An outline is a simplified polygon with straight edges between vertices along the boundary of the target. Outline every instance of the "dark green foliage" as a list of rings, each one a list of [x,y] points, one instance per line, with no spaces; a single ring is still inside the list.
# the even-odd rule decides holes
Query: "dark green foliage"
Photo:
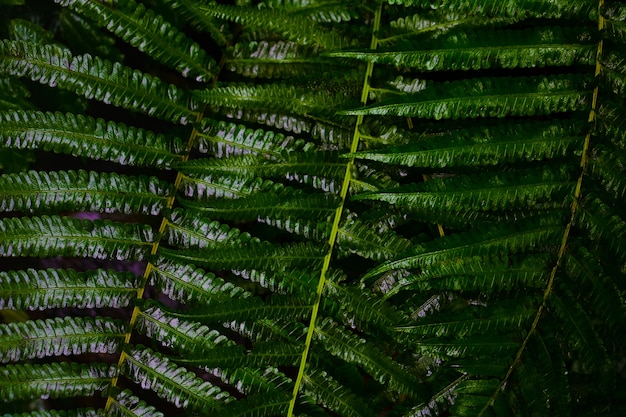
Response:
[[[626,408],[624,364],[626,356],[626,109],[626,8],[622,2],[604,0],[387,0],[145,1],[29,0],[0,2],[0,257],[0,408],[3,417],[378,416],[622,416]]]

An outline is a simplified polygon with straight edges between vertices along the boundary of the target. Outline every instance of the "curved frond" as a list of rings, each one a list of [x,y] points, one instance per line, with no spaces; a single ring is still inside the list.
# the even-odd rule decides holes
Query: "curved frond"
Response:
[[[287,84],[239,85],[235,84],[230,86],[194,91],[194,99],[212,106],[219,106],[224,108],[257,110],[265,112],[285,112],[286,114],[307,115],[314,114],[329,115],[356,103],[349,97],[337,94],[336,91],[313,91],[299,87],[295,87]]]
[[[317,68],[320,72],[333,63],[329,60],[319,56],[319,48],[314,46],[300,45],[294,42],[278,41],[252,41],[244,43],[237,43],[230,52],[230,57],[227,61],[226,66],[229,70],[250,78],[275,78],[300,77],[308,75]]]
[[[18,323],[0,324],[0,362],[9,362],[50,356],[71,355],[76,355],[84,353],[113,353],[117,352],[124,338],[125,326],[119,321],[101,317],[90,318],[70,317],[41,320],[34,320]]]
[[[196,112],[190,108],[189,98],[185,92],[173,85],[165,84],[158,79],[125,66],[88,55],[74,56],[66,49],[51,45],[40,45],[29,42],[11,41],[2,40],[0,44],[0,71],[9,74],[28,78],[42,83],[72,91],[87,98],[125,108],[142,112],[152,116],[184,124],[195,120]]]
[[[97,391],[103,391],[107,389],[111,381],[115,368],[107,364],[94,363],[90,364],[81,364],[65,362],[45,364],[19,364],[0,367],[0,400],[4,402],[13,401],[17,399],[56,398],[64,398],[78,396],[91,396]]]
[[[355,253],[363,257],[380,261],[389,259],[400,253],[407,251],[411,245],[410,241],[400,236],[393,231],[386,228],[381,228],[381,230],[376,230],[376,225],[371,222],[363,221],[355,217],[347,219],[340,227],[338,231],[337,243],[339,254],[345,256],[351,253]]]
[[[473,70],[495,68],[528,68],[550,66],[590,65],[595,62],[596,45],[590,33],[576,29],[569,30],[558,27],[539,27],[525,30],[497,30],[457,31],[426,41],[422,40],[404,41],[392,47],[382,47],[375,50],[329,52],[327,55],[332,57],[357,59],[380,64],[388,64],[403,68],[413,68],[423,71]]]
[[[4,257],[15,256],[51,257],[60,255],[101,259],[111,258],[113,259],[142,260],[148,255],[152,247],[153,234],[152,229],[148,226],[126,224],[117,222],[96,220],[92,222],[69,217],[49,216],[27,218],[8,218],[0,220],[0,252]]]
[[[382,384],[386,384],[392,389],[418,398],[423,395],[423,387],[418,377],[411,374],[379,350],[371,343],[345,331],[330,319],[325,319],[315,327],[315,336],[318,342],[322,344],[323,348],[333,355],[338,357],[348,362],[360,365],[376,380]]]
[[[209,81],[216,70],[217,64],[200,46],[174,27],[161,16],[154,13],[154,11],[133,0],[121,0],[114,3],[105,3],[82,0],[54,0],[64,7],[68,7],[98,23],[157,61],[177,70],[185,77],[191,77],[201,82]]]
[[[406,6],[413,6],[424,11],[434,9],[441,13],[454,13],[472,16],[502,16],[513,17],[519,20],[532,17],[553,18],[571,18],[576,17],[589,19],[595,12],[597,2],[589,0],[570,1],[566,0],[557,0],[547,3],[540,0],[518,0],[514,2],[495,2],[488,0],[472,0],[461,3],[452,2],[445,0],[387,0],[388,3]]]
[[[54,209],[61,211],[73,210],[78,211],[97,211],[103,213],[140,213],[157,215],[165,208],[172,192],[171,185],[154,177],[134,177],[80,170],[74,171],[41,172],[33,171],[16,174],[7,174],[0,176],[0,211],[40,212]]]
[[[134,396],[130,390],[122,390],[114,398],[109,414],[112,417],[164,417],[164,414],[156,410],[155,407],[147,405],[147,403]]]
[[[204,5],[211,5],[215,4],[215,0],[207,0],[200,2],[192,0],[162,0],[164,4],[168,6],[172,11],[179,14],[195,28],[200,31],[205,32],[210,34],[212,39],[220,46],[224,46],[230,43],[233,36],[229,27],[223,22],[204,13],[201,8]]]
[[[128,352],[127,358],[122,365],[122,373],[145,389],[150,389],[160,397],[172,403],[179,408],[209,412],[220,408],[220,403],[228,402],[231,398],[229,394],[209,382],[204,381],[185,368],[176,365],[158,353],[139,345]]]
[[[335,33],[326,31],[312,20],[307,18],[290,14],[278,9],[266,9],[264,10],[225,5],[208,5],[200,8],[206,15],[243,24],[250,28],[266,30],[272,32],[278,33],[288,39],[304,44],[315,44],[325,47],[332,47],[338,44],[339,40]]]
[[[39,270],[30,269],[17,271],[0,271],[0,309],[32,310],[52,308],[100,308],[104,307],[117,308],[128,306],[137,296],[137,278],[134,274],[101,269],[82,273],[69,269],[55,269]]]
[[[512,228],[493,229],[486,233],[469,232],[461,234],[448,236],[435,240],[431,244],[417,245],[403,257],[388,261],[371,270],[364,276],[363,281],[388,271],[398,269],[415,268],[426,269],[436,263],[474,256],[497,255],[512,253],[548,245],[555,245],[561,237],[562,223],[556,219],[546,217],[539,220],[526,221]]]
[[[382,162],[387,164],[420,167],[447,168],[469,166],[483,166],[522,161],[536,161],[568,155],[584,140],[584,124],[580,121],[569,119],[565,121],[556,120],[548,122],[531,121],[531,122],[467,128],[421,136],[409,131],[402,131],[398,138],[404,140],[409,139],[409,143],[388,146],[354,153],[345,156]]]
[[[375,415],[373,411],[367,408],[366,403],[363,399],[359,398],[345,387],[333,379],[323,371],[313,371],[304,375],[303,380],[305,394],[311,397],[318,403],[334,412],[338,415],[349,417],[374,417]]]
[[[420,93],[401,96],[396,99],[388,99],[363,108],[339,112],[348,115],[382,115],[413,116],[421,118],[448,119],[487,117],[523,116],[544,115],[585,109],[590,102],[591,84],[588,78],[577,76],[550,76],[533,78],[491,78],[456,81],[440,84],[433,84],[432,88],[427,87]]]
[[[142,129],[80,115],[31,111],[13,111],[0,114],[0,137],[4,146],[19,149],[38,149],[88,158],[107,160],[125,165],[152,166],[166,168],[182,159],[183,144],[179,138],[158,134]]]
[[[546,208],[546,204],[551,204],[556,208],[561,207],[567,195],[573,191],[574,179],[571,170],[566,167],[558,171],[547,169],[529,170],[525,171],[519,170],[509,173],[498,173],[475,177],[463,176],[440,179],[434,179],[414,185],[399,187],[395,189],[359,194],[353,197],[354,201],[371,199],[385,202],[419,211],[454,211],[462,208],[463,211],[478,210],[501,210],[528,206]]]

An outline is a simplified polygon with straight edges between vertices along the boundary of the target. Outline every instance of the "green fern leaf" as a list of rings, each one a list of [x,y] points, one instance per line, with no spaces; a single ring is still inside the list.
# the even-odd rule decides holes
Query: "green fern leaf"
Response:
[[[218,347],[227,349],[232,348],[235,344],[217,331],[199,323],[182,319],[176,316],[169,315],[168,313],[154,306],[139,313],[137,325],[137,330],[154,340],[161,342],[165,346],[174,348],[179,352],[194,354],[196,355],[205,353]]]
[[[201,5],[212,5],[216,4],[213,0],[201,2],[202,3],[188,0],[162,0],[164,4],[168,6],[172,11],[180,15],[195,28],[200,31],[209,33],[211,37],[218,45],[222,47],[231,43],[233,35],[225,23],[209,16],[202,12]]]
[[[418,378],[408,372],[381,352],[371,343],[345,331],[338,326],[331,320],[327,318],[322,321],[315,329],[316,338],[329,353],[348,362],[360,365],[377,381],[388,386],[392,389],[418,398],[424,394],[422,386]]]
[[[508,300],[498,303],[494,303],[484,308],[476,306],[469,306],[458,312],[446,314],[438,314],[420,319],[416,324],[398,327],[398,330],[406,333],[411,337],[452,337],[461,339],[465,337],[483,334],[496,334],[524,327],[530,323],[535,316],[538,305],[536,298],[532,298],[512,301]]]
[[[275,9],[256,10],[252,8],[247,8],[223,5],[211,5],[199,8],[206,15],[239,23],[253,29],[259,29],[277,33],[288,39],[304,44],[315,44],[325,47],[332,47],[340,43],[335,33],[326,31],[312,20],[307,18],[288,14],[281,10]]]
[[[330,52],[326,55],[332,57],[357,59],[380,64],[388,64],[403,68],[413,68],[423,71],[460,70],[464,71],[493,68],[522,68],[552,66],[591,65],[595,59],[596,47],[589,32],[569,30],[558,28],[541,27],[515,31],[507,30],[488,30],[455,32],[441,36],[431,41],[418,40],[401,42],[396,47],[380,48],[376,50]]]
[[[108,122],[79,115],[56,113],[46,113],[30,111],[15,111],[0,114],[0,136],[4,146],[19,149],[38,149],[84,157],[107,160],[125,165],[152,166],[166,168],[182,159],[183,144],[179,138],[169,137],[142,129],[127,126],[121,123]]]
[[[360,16],[364,9],[364,5],[357,3],[353,3],[344,4],[343,2],[335,0],[316,0],[312,1],[304,0],[265,0],[260,3],[269,8],[284,10],[291,15],[296,15],[307,16],[311,19],[317,22],[336,22],[349,21]]]
[[[156,410],[155,407],[147,405],[145,401],[141,401],[135,396],[133,396],[131,390],[123,390],[114,397],[113,403],[109,415],[112,417],[164,417],[164,414]]]
[[[168,85],[153,77],[117,63],[113,63],[90,55],[74,56],[66,49],[51,45],[38,45],[33,43],[3,40],[0,46],[0,72],[22,77],[24,76],[38,82],[72,91],[87,98],[125,108],[142,112],[152,116],[184,124],[195,120],[196,112],[189,107],[189,99],[184,91],[172,85]]]
[[[283,179],[315,188],[330,192],[338,192],[347,166],[339,159],[335,153],[315,151],[306,151],[283,154],[269,158],[265,155],[249,155],[243,154],[220,159],[197,159],[177,165],[178,170],[186,174],[206,178],[238,178],[251,180],[257,177],[277,179]]]
[[[601,78],[608,89],[618,96],[623,96],[626,92],[626,72],[623,67],[626,65],[626,54],[616,51],[610,51],[603,55],[602,64]]]
[[[313,371],[304,375],[303,380],[306,394],[311,397],[318,403],[331,410],[338,415],[349,417],[371,417],[375,416],[374,412],[366,407],[366,403],[363,398],[358,398],[355,394],[351,392],[324,372],[320,371]]]
[[[255,78],[275,78],[302,77],[310,74],[316,68],[320,71],[331,65],[330,60],[319,57],[319,47],[300,45],[294,42],[276,41],[252,41],[244,43],[237,43],[230,52],[230,57],[227,61],[226,66],[229,70],[246,77]]]
[[[90,257],[97,259],[104,259],[108,258],[142,260],[148,255],[152,246],[153,234],[150,226],[133,225],[116,222],[95,220],[94,222],[67,217],[50,216],[27,218],[9,218],[0,220],[0,253],[4,256],[29,256],[46,257],[63,255],[67,256]]]
[[[284,415],[289,408],[290,398],[286,393],[265,393],[263,394],[250,396],[238,401],[227,404],[221,410],[225,416],[240,417],[262,417],[270,415]]]
[[[511,361],[519,347],[519,342],[503,336],[491,335],[486,336],[482,335],[463,339],[454,339],[434,338],[421,340],[415,343],[417,353],[425,355],[431,355],[441,358],[467,358],[486,357],[493,361],[493,358],[506,357]]]
[[[584,137],[583,131],[584,125],[580,121],[570,119],[563,121],[540,122],[536,121],[528,123],[474,127],[421,136],[409,131],[402,131],[398,138],[412,141],[405,145],[391,146],[349,154],[345,156],[383,162],[389,164],[417,167],[434,167],[439,168],[494,165],[508,162],[531,161],[560,157],[570,154],[576,146],[582,142]]]
[[[601,242],[604,246],[603,250],[608,252],[615,256],[614,261],[626,264],[626,222],[621,212],[613,208],[592,193],[588,193],[586,198],[581,202],[581,206],[578,211],[579,216],[578,223],[589,235],[592,240]]]
[[[591,155],[589,166],[590,172],[602,185],[607,192],[619,198],[626,198],[626,167],[623,161],[626,161],[626,159],[623,151],[613,148],[607,146],[597,145],[594,149]]]
[[[51,308],[100,308],[104,307],[117,308],[126,307],[136,298],[138,285],[136,277],[131,273],[116,272],[102,269],[80,273],[73,270],[54,269],[40,270],[29,269],[20,271],[0,271],[0,309],[24,309],[33,310]]]
[[[357,254],[360,256],[378,261],[386,260],[393,257],[398,253],[402,253],[408,250],[411,245],[410,241],[400,236],[393,231],[386,228],[380,228],[386,233],[380,233],[375,229],[376,225],[372,222],[364,222],[355,217],[350,217],[341,225],[338,232],[337,243],[339,254],[345,256],[351,253]]]
[[[334,213],[338,204],[338,200],[335,196],[327,194],[307,194],[289,187],[285,187],[280,184],[276,184],[272,188],[253,195],[237,199],[221,199],[216,201],[209,207],[202,202],[187,200],[179,200],[182,206],[193,212],[197,212],[212,218],[230,220],[251,220],[258,219],[264,222],[274,218],[291,219],[310,219],[314,221],[324,221],[329,219],[330,215]]]
[[[250,296],[251,294],[229,282],[188,264],[158,258],[152,265],[150,269],[150,283],[172,299],[178,301],[188,303],[202,303],[206,305],[213,303],[225,302],[231,299]]]
[[[302,141],[295,140],[292,136],[288,136],[272,131],[265,131],[261,129],[250,129],[243,125],[239,125],[234,123],[228,123],[223,122],[211,122],[198,134],[199,148],[200,152],[210,152],[219,158],[252,153],[252,154],[271,155],[279,156],[285,150],[295,150],[302,146]]]
[[[563,205],[565,198],[573,189],[574,185],[572,173],[566,170],[558,171],[547,169],[524,171],[518,170],[513,173],[499,173],[476,177],[461,176],[443,179],[432,179],[426,182],[394,189],[368,193],[362,193],[353,197],[354,200],[378,200],[420,211],[437,210],[435,211],[458,210],[461,206],[464,210],[502,210],[527,206],[533,207],[538,206],[545,208],[544,203],[551,202],[557,208]]]
[[[9,24],[9,36],[11,40],[22,41],[28,41],[44,45],[53,43],[54,34],[46,30],[42,27],[32,22],[22,19],[12,19]]]
[[[437,9],[441,14],[450,12],[472,16],[503,16],[515,18],[519,20],[532,17],[549,18],[565,18],[569,17],[590,18],[598,5],[590,0],[569,1],[565,0],[557,0],[547,3],[540,0],[518,0],[514,2],[494,2],[487,0],[472,0],[460,4],[443,0],[386,0],[390,4],[395,4],[407,6],[414,6],[422,10]]]
[[[273,245],[266,242],[261,244],[237,247],[229,247],[221,246],[206,250],[187,249],[175,251],[163,248],[159,252],[164,258],[178,261],[187,262],[212,269],[222,270],[229,269],[254,269],[276,271],[289,270],[293,268],[314,268],[321,265],[324,253],[319,247],[312,244],[305,244]]]
[[[62,6],[68,7],[100,24],[157,61],[177,70],[185,77],[192,77],[201,82],[206,82],[210,80],[216,70],[217,64],[200,46],[175,28],[161,16],[146,8],[143,4],[137,3],[133,0],[122,0],[111,3],[92,2],[84,0],[54,0]]]
[[[432,264],[426,269],[414,274],[407,273],[402,275],[392,274],[385,275],[375,284],[389,298],[403,290],[419,290],[423,291],[436,290],[457,290],[480,291],[488,293],[497,291],[527,288],[542,288],[547,280],[551,256],[544,254],[533,254],[532,256],[522,257],[507,256],[497,257],[468,256],[454,260],[446,260]]]
[[[0,76],[0,110],[4,111],[12,109],[16,110],[19,109],[29,109],[33,108],[33,104],[27,99],[30,97],[30,93],[24,84],[14,77],[4,77]]]
[[[221,403],[225,403],[233,399],[230,395],[213,384],[204,381],[183,367],[179,367],[163,356],[139,345],[128,352],[127,360],[122,364],[122,373],[132,380],[139,384],[145,389],[150,389],[160,397],[172,403],[179,408],[208,412],[219,409]]]
[[[129,177],[122,175],[93,172],[79,171],[40,172],[32,171],[25,173],[0,175],[0,211],[40,212],[54,209],[62,211],[66,210],[130,213],[159,214],[166,206],[172,192],[170,185],[153,177]]]
[[[313,91],[285,84],[268,84],[264,85],[233,85],[203,90],[194,90],[194,99],[212,106],[218,106],[228,109],[238,109],[261,110],[265,112],[283,112],[287,114],[306,115],[331,115],[340,110],[356,103],[348,97],[338,95],[331,91]]]
[[[605,19],[606,25],[606,30],[605,34],[606,38],[610,39],[618,43],[626,43],[626,8],[615,1],[607,4],[604,4],[600,11]]]
[[[81,409],[68,410],[56,411],[58,410],[37,411],[33,411],[25,413],[13,414],[3,414],[2,417],[100,417],[100,410],[95,410],[91,408],[79,408]]]
[[[427,269],[432,265],[438,263],[466,257],[490,255],[498,255],[517,252],[546,245],[555,245],[560,237],[562,225],[559,221],[553,218],[546,217],[541,219],[538,223],[534,220],[525,222],[512,229],[494,229],[486,233],[469,232],[462,234],[449,236],[436,240],[431,245],[418,245],[405,257],[388,261],[373,269],[363,276],[363,280],[367,280],[382,273],[396,269],[414,268]],[[480,240],[475,240],[477,236],[481,236]]]
[[[113,61],[122,61],[124,56],[120,50],[115,46],[116,41],[113,36],[101,30],[97,25],[81,16],[69,9],[63,9],[59,15],[60,25],[60,32],[66,45],[71,49],[80,53],[86,53],[94,49],[100,57]]]
[[[216,374],[223,380],[236,387],[241,392],[251,397],[256,397],[258,394],[263,395],[281,392],[291,394],[293,387],[293,382],[276,368],[270,367],[261,370],[252,368],[242,367],[230,370],[215,370]]]
[[[101,317],[91,318],[66,317],[53,319],[30,321],[19,323],[0,324],[0,362],[9,362],[50,356],[71,355],[76,355],[84,353],[113,353],[117,352],[123,340],[125,329],[121,322]]]
[[[591,90],[589,80],[581,77],[561,76],[535,78],[495,78],[457,81],[435,85],[417,94],[403,96],[399,99],[384,101],[363,108],[338,112],[347,115],[384,115],[413,116],[421,118],[448,119],[486,117],[524,116],[543,115],[584,109],[589,103]]]
[[[6,403],[18,399],[55,398],[64,398],[78,396],[88,396],[93,395],[95,391],[103,391],[108,388],[115,368],[109,365],[100,363],[84,364],[61,362],[62,363],[38,364],[19,364],[0,367],[0,400]]]

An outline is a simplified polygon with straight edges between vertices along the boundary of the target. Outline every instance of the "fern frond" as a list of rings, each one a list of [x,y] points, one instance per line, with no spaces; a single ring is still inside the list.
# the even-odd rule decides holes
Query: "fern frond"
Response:
[[[293,268],[317,268],[323,260],[324,252],[319,246],[308,243],[302,244],[273,245],[266,242],[261,244],[237,247],[229,247],[221,246],[205,250],[188,249],[175,251],[163,248],[160,253],[164,258],[178,261],[187,262],[212,269],[222,270],[231,269],[254,269],[276,271],[289,270]]]
[[[269,367],[263,370],[251,368],[242,367],[230,370],[214,370],[215,374],[223,380],[236,387],[241,392],[249,396],[261,395],[275,393],[281,391],[285,393],[289,392],[293,389],[291,380],[287,377],[275,367]]]
[[[231,299],[250,296],[251,294],[225,280],[192,265],[159,258],[154,261],[150,270],[150,283],[172,299],[178,301],[188,303],[200,303],[207,305],[217,302],[225,302]]]
[[[266,112],[283,112],[287,114],[306,115],[331,115],[338,111],[356,103],[348,97],[339,95],[332,91],[314,91],[285,84],[267,84],[263,85],[233,85],[202,90],[195,90],[193,95],[196,100],[212,106],[218,106],[222,108],[254,110]]]
[[[222,47],[230,43],[233,36],[227,24],[209,16],[201,10],[201,5],[215,5],[214,0],[200,2],[189,0],[162,0],[163,3],[174,12],[181,16],[199,31],[209,33],[211,37],[218,45]]]
[[[556,207],[562,206],[566,196],[573,191],[573,176],[571,170],[561,168],[559,171],[548,169],[518,170],[511,173],[499,173],[476,177],[462,176],[443,179],[432,179],[428,181],[412,185],[399,187],[395,189],[366,193],[361,193],[354,196],[353,200],[371,200],[383,201],[412,210],[425,211],[466,210],[501,210],[528,206],[532,207],[537,206],[545,208],[544,203],[552,204]]]
[[[16,414],[18,413],[3,414],[2,417],[100,417],[100,410],[95,410],[92,408],[79,408],[81,409],[65,410],[56,411],[58,410],[34,411]]]
[[[318,403],[331,410],[338,415],[349,417],[371,417],[375,416],[374,412],[368,408],[364,399],[358,397],[344,386],[333,379],[323,371],[311,371],[304,375],[303,380],[305,394],[311,397]]]
[[[400,96],[396,99],[389,99],[366,107],[338,112],[347,115],[385,115],[408,116],[436,119],[449,119],[485,117],[528,116],[552,114],[585,109],[590,102],[591,85],[589,79],[581,76],[547,76],[530,78],[521,77],[517,78],[491,78],[455,81],[432,86],[419,93]]]
[[[237,220],[252,220],[257,219],[261,221],[275,219],[310,219],[314,221],[326,221],[335,211],[338,204],[338,198],[329,194],[307,194],[289,187],[285,187],[280,184],[276,184],[272,188],[253,195],[236,199],[221,199],[216,201],[209,207],[202,202],[190,200],[179,200],[182,206],[192,212],[196,212],[214,219]]]
[[[88,55],[74,56],[66,49],[51,45],[40,45],[28,42],[2,40],[0,44],[0,72],[23,77],[27,77],[35,81],[75,92],[88,98],[132,110],[136,110],[151,116],[185,124],[196,119],[196,112],[190,108],[189,99],[185,91],[162,82],[158,79],[125,66]]]
[[[246,25],[248,28],[264,30],[277,33],[283,36],[287,39],[304,44],[315,44],[324,47],[332,47],[339,44],[339,40],[335,33],[326,31],[312,20],[307,18],[286,13],[284,11],[276,9],[267,9],[263,10],[233,6],[220,5],[203,6],[199,9],[207,15],[221,19],[227,20]]]
[[[579,300],[585,311],[594,312],[600,319],[603,327],[609,328],[610,339],[615,343],[619,344],[626,332],[623,328],[625,323],[610,318],[620,317],[624,314],[626,307],[620,297],[620,292],[617,286],[618,284],[606,271],[591,250],[586,248],[581,242],[576,242],[565,255],[564,271],[572,284],[580,288],[581,293],[588,294],[585,300]]]
[[[158,353],[139,345],[129,351],[127,358],[122,365],[122,373],[145,389],[150,389],[157,395],[178,407],[196,411],[211,412],[219,409],[221,403],[225,403],[233,399],[229,394],[209,382],[204,381],[183,367],[179,367]]]
[[[155,407],[147,405],[145,401],[142,401],[132,394],[131,390],[122,390],[114,397],[109,416],[114,417],[164,417],[163,413],[156,410]]]
[[[65,43],[74,51],[81,53],[86,53],[93,50],[97,52],[97,55],[109,60],[121,62],[124,58],[123,54],[115,45],[115,38],[110,34],[102,30],[94,23],[77,14],[70,9],[62,9],[59,15],[60,27],[60,33]]]
[[[273,152],[271,159],[263,155],[247,155],[231,156],[227,158],[197,159],[186,162],[176,166],[180,171],[188,175],[198,176],[238,178],[251,180],[257,177],[277,179],[284,179],[330,192],[338,192],[340,185],[340,181],[345,173],[346,165],[339,159],[335,153],[316,151],[307,151],[305,152],[296,152],[275,156]]]
[[[201,82],[208,82],[217,70],[217,64],[200,46],[174,27],[161,16],[154,13],[153,9],[147,9],[144,5],[133,0],[121,0],[114,3],[103,3],[84,0],[54,0],[62,6],[67,7],[93,20],[117,35],[122,39],[159,62],[176,70],[186,77],[192,77]]]
[[[280,319],[286,317],[296,320],[305,319],[310,314],[311,306],[310,302],[293,297],[285,296],[278,294],[274,294],[263,301],[260,297],[235,298],[228,300],[223,300],[207,305],[198,306],[192,311],[182,312],[178,313],[173,311],[169,311],[170,314],[183,318],[208,324],[223,323],[232,320],[240,321],[266,319]]]
[[[73,270],[55,269],[39,270],[30,269],[17,271],[0,271],[0,309],[25,309],[32,310],[52,308],[100,308],[104,307],[117,308],[128,306],[136,297],[138,284],[136,276],[131,273],[118,272],[102,269],[80,273]]]
[[[345,156],[383,162],[389,164],[419,167],[445,168],[450,167],[494,165],[507,162],[532,161],[560,157],[570,154],[584,139],[583,124],[580,120],[569,119],[565,121],[556,120],[548,122],[534,121],[530,123],[519,123],[458,129],[431,135],[422,135],[402,131],[401,139],[411,141],[405,145],[390,146],[348,154]]]
[[[246,77],[255,78],[275,78],[302,77],[308,75],[316,68],[320,71],[324,70],[326,66],[330,66],[332,62],[319,56],[319,47],[300,45],[294,42],[278,41],[252,41],[243,43],[237,43],[230,52],[230,57],[227,61],[226,66],[229,70]]]
[[[387,0],[387,3],[394,5],[413,6],[423,10],[435,9],[440,13],[455,13],[470,16],[478,16],[489,17],[493,16],[514,18],[520,20],[533,17],[542,18],[583,18],[587,19],[595,13],[597,6],[596,2],[589,0],[568,1],[564,0],[556,0],[548,3],[538,0],[520,0],[513,2],[493,2],[489,0],[473,0],[462,3],[450,2],[446,0]]]
[[[619,96],[626,94],[626,70],[623,69],[626,64],[626,54],[620,51],[610,51],[602,55],[604,56],[601,62],[602,65],[601,78],[605,86],[615,94]]]
[[[477,357],[489,357],[493,363],[493,358],[506,357],[511,360],[519,347],[519,342],[507,337],[495,335],[481,335],[462,339],[433,338],[421,340],[415,343],[417,352],[424,355],[431,355],[442,358],[470,358],[475,361]]]
[[[28,41],[41,44],[49,44],[53,43],[54,34],[40,26],[30,21],[22,19],[12,19],[9,23],[9,36],[11,40],[20,41]]]
[[[339,51],[326,53],[331,57],[356,59],[379,64],[387,64],[402,68],[413,68],[423,71],[473,70],[495,68],[527,68],[551,66],[591,65],[595,61],[596,44],[592,42],[591,34],[580,29],[570,30],[554,27],[540,27],[535,29],[517,30],[499,30],[461,31],[443,35],[430,41],[419,40],[402,42],[394,47],[379,48],[375,51],[366,50],[360,51]]]
[[[125,165],[153,166],[168,169],[173,163],[181,161],[184,147],[180,138],[158,134],[142,129],[80,115],[31,111],[13,111],[0,114],[0,137],[4,146],[19,149],[38,149],[77,156],[106,160]]]
[[[496,257],[468,256],[452,260],[446,260],[429,265],[429,267],[414,274],[406,274],[398,276],[397,274],[386,274],[375,284],[385,293],[386,297],[390,297],[404,290],[418,290],[422,291],[437,290],[456,290],[479,291],[487,293],[524,288],[542,288],[547,280],[551,256],[536,253],[531,256],[523,257],[508,256]]]
[[[619,43],[626,43],[626,8],[617,2],[613,2],[606,4],[604,4],[600,11],[601,14],[605,19],[606,30],[604,34],[607,38]]]
[[[405,257],[385,262],[366,273],[361,280],[367,280],[388,271],[399,269],[414,268],[427,269],[433,264],[472,256],[499,255],[518,252],[543,246],[555,245],[560,238],[562,223],[557,219],[547,216],[538,220],[533,219],[523,222],[512,228],[493,229],[489,231],[470,232],[447,236],[436,240],[429,244],[415,246]]]
[[[88,364],[81,364],[65,362],[40,364],[19,364],[0,367],[0,401],[7,402],[19,399],[54,398],[65,398],[79,396],[91,396],[97,391],[103,391],[108,388],[115,368],[107,364],[96,363]]]
[[[30,95],[29,91],[22,82],[15,78],[10,76],[0,76],[0,110],[4,111],[12,109],[16,110],[21,109],[33,109],[33,104],[27,99]]]
[[[345,331],[330,319],[326,318],[315,328],[315,335],[318,342],[322,344],[323,348],[333,355],[348,362],[360,365],[378,382],[388,386],[395,391],[407,394],[418,398],[424,394],[424,388],[417,377],[411,374],[397,363],[393,361],[371,343]]]
[[[464,416],[479,415],[483,408],[488,402],[493,392],[498,388],[500,381],[496,379],[481,380],[477,379],[470,379],[460,382],[455,388],[455,392],[456,396],[450,410],[453,415]],[[494,413],[489,415],[498,415]]]
[[[291,136],[286,136],[281,133],[277,133],[273,131],[266,131],[262,129],[252,129],[245,126],[221,121],[222,122],[210,122],[198,135],[198,147],[201,152],[212,152],[217,158],[229,157],[235,155],[257,154],[278,156],[285,150],[295,150],[302,146],[303,142],[296,140]]]
[[[365,7],[357,3],[353,4],[350,3],[346,4],[337,0],[316,0],[312,1],[304,0],[264,0],[261,4],[270,8],[283,10],[292,15],[297,15],[306,16],[317,22],[336,22],[349,21],[354,18],[359,17],[364,10],[358,10]]]
[[[560,321],[560,325],[565,328],[568,339],[581,362],[580,365],[586,372],[593,372],[598,376],[603,377],[610,367],[611,361],[608,356],[604,345],[596,332],[592,326],[591,320],[581,305],[573,298],[568,289],[562,288],[558,294],[553,294],[549,300],[555,315]]]
[[[51,216],[42,216],[29,218],[8,218],[0,220],[0,253],[4,256],[30,256],[41,257],[64,256],[91,257],[97,259],[108,259],[142,260],[149,254],[152,246],[153,234],[152,229],[148,226],[126,224],[117,222],[95,220],[94,222],[67,217]]]
[[[597,145],[590,156],[589,166],[591,174],[599,181],[607,192],[619,199],[626,197],[626,168],[624,151],[607,146]]]
[[[621,213],[596,196],[589,192],[586,198],[582,201],[581,206],[578,211],[579,216],[577,224],[588,233],[592,240],[601,242],[604,246],[604,251],[610,251],[617,262],[626,263],[626,221]]]
[[[71,210],[80,211],[96,211],[104,213],[128,213],[159,214],[166,206],[173,189],[169,184],[154,177],[130,177],[123,175],[81,171],[40,172],[34,171],[16,174],[8,174],[0,176],[0,211],[10,211],[33,212],[52,210],[65,211]]]
[[[201,354],[217,347],[228,349],[233,347],[235,344],[215,329],[211,329],[201,323],[185,320],[171,315],[155,306],[152,306],[145,310],[140,312],[138,317],[137,326],[138,331],[154,340],[161,342],[164,346],[171,347],[175,347],[178,352],[182,352],[194,354]]]
[[[492,303],[488,307],[469,306],[457,312],[451,313],[441,313],[428,317],[422,318],[415,324],[397,327],[397,330],[406,333],[411,337],[452,337],[461,339],[465,337],[501,333],[505,331],[519,329],[531,322],[535,315],[538,305],[536,298],[531,297]]]
[[[34,320],[18,323],[0,324],[0,362],[9,362],[50,356],[75,355],[86,353],[115,353],[119,348],[124,338],[125,326],[119,321],[101,317],[89,318],[69,317],[43,320]]]

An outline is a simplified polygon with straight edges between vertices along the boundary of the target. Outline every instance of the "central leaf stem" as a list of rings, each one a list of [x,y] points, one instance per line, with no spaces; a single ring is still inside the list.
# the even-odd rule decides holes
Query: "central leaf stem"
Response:
[[[311,316],[306,336],[305,345],[300,362],[298,374],[296,378],[291,400],[290,401],[287,417],[292,417],[297,399],[305,372],[319,310],[326,279],[339,229],[339,225],[344,209],[350,182],[352,178],[351,174],[354,163],[354,157],[351,157],[346,165],[346,169],[340,193],[341,203],[336,210],[331,231],[328,242],[329,246],[324,259],[316,291],[316,300],[312,308]],[[365,106],[367,104],[370,88],[369,84],[373,71],[374,62],[369,62],[367,66],[362,90],[361,103]],[[382,11],[382,3],[381,1],[375,13],[370,48],[373,50],[377,48],[377,42],[376,34],[379,30]],[[363,122],[363,115],[358,115],[355,124],[353,137],[349,153],[353,154],[357,151],[360,138],[359,128]]]

